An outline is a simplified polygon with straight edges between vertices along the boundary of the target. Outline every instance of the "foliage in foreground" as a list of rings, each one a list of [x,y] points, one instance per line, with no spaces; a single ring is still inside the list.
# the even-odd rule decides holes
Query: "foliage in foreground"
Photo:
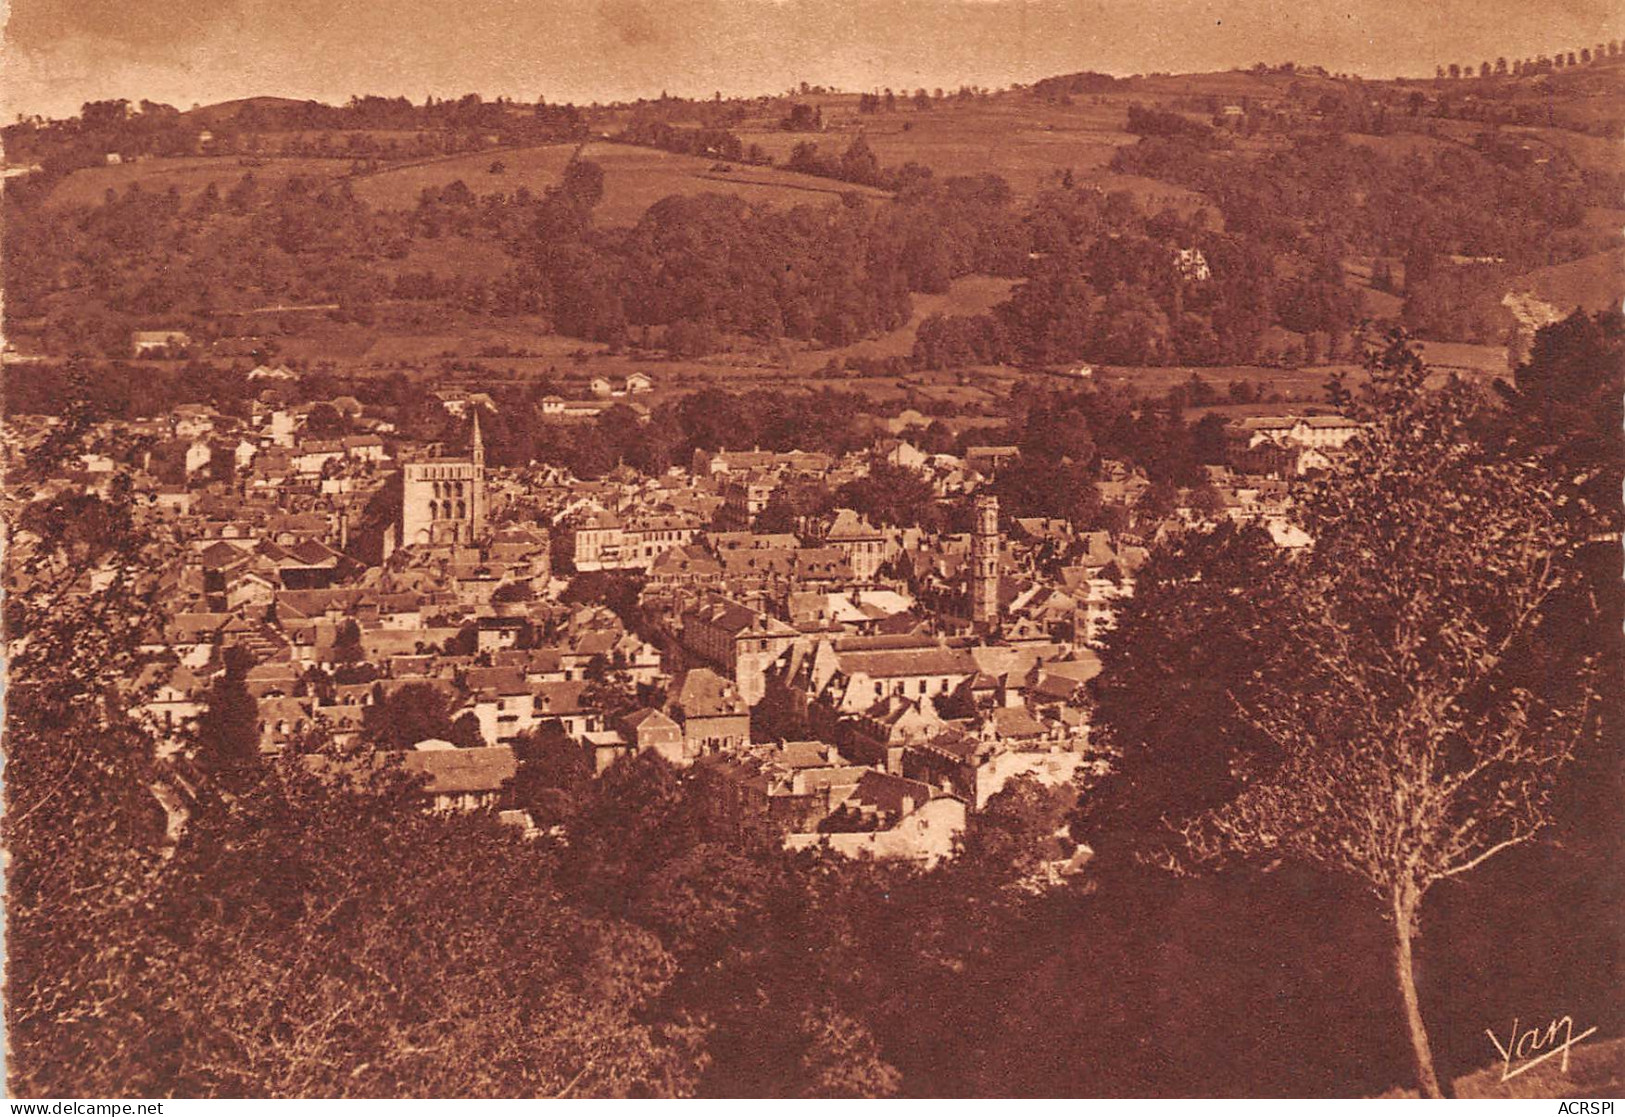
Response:
[[[1546,613],[1586,577],[1579,553],[1605,522],[1563,509],[1575,485],[1537,448],[1517,438],[1498,444],[1484,432],[1505,421],[1463,384],[1424,392],[1426,369],[1398,336],[1372,358],[1366,398],[1344,401],[1367,424],[1354,452],[1330,478],[1300,486],[1296,512],[1314,542],[1297,553],[1279,553],[1242,530],[1203,538],[1156,570],[1112,645],[1117,667],[1100,683],[1104,736],[1125,750],[1117,797],[1156,809],[1169,831],[1141,847],[1141,855],[1184,872],[1232,860],[1300,862],[1352,882],[1374,895],[1393,932],[1393,962],[1420,1086],[1435,1097],[1441,1091],[1417,990],[1413,947],[1428,890],[1533,839],[1552,823],[1559,775],[1588,734],[1596,736],[1594,661],[1583,626],[1570,635],[1567,662],[1544,647]],[[1204,716],[1199,735],[1215,746],[1182,771],[1189,752],[1168,712]],[[1525,670],[1531,659],[1563,664],[1570,676],[1553,682]],[[1525,390],[1534,392],[1542,377],[1525,375]],[[1110,801],[1095,809],[1110,827]]]

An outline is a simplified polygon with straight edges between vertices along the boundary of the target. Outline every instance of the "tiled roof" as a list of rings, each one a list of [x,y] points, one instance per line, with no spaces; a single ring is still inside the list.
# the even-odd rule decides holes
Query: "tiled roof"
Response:
[[[401,754],[404,766],[410,772],[427,777],[426,790],[434,794],[483,793],[500,790],[504,782],[517,774],[517,761],[511,748],[505,745],[490,747],[409,752]]]
[[[774,759],[778,762],[792,768],[814,768],[829,765],[832,761],[833,748],[825,742],[817,741],[799,741],[783,743]]]
[[[647,726],[652,728],[675,729],[679,728],[676,722],[660,710],[653,708],[644,708],[626,716],[623,720],[628,729],[635,731]]]
[[[470,669],[465,676],[465,685],[470,692],[478,694],[511,695],[525,694],[531,692],[523,670],[516,667],[492,667]]]
[[[841,671],[850,677],[860,673],[873,678],[891,678],[932,675],[973,675],[976,670],[976,663],[967,650],[933,647],[916,649],[852,652],[839,652]]]
[[[848,801],[895,815],[904,813],[904,799],[912,800],[911,808],[917,808],[932,799],[932,789],[928,784],[872,770],[863,775]]]
[[[825,538],[832,541],[853,540],[866,540],[884,537],[884,533],[875,527],[853,510],[844,508],[838,510]]]
[[[1046,674],[1070,679],[1076,682],[1086,682],[1099,674],[1103,668],[1097,653],[1085,648],[1077,650],[1072,659],[1046,662],[1041,669]]]
[[[1027,738],[1043,736],[1047,730],[1025,707],[1016,707],[998,707],[990,712],[989,719],[997,735],[1003,738]]]
[[[219,632],[232,617],[231,613],[193,612],[175,614],[170,621],[170,628],[178,633],[189,635],[198,635]]]
[[[338,553],[323,545],[313,540],[306,540],[289,549],[288,553],[293,557],[304,563],[311,565],[320,565],[337,561]]]
[[[687,672],[678,691],[677,705],[686,717],[722,717],[748,714],[748,708],[732,683],[707,668],[699,668]]]
[[[205,568],[218,570],[234,564],[249,557],[244,551],[225,542],[216,542],[204,550],[200,557]]]
[[[682,573],[699,574],[709,574],[720,573],[722,566],[702,548],[696,545],[680,545],[667,549],[655,559],[650,569],[651,575],[673,575]]]
[[[579,681],[545,682],[532,684],[530,689],[535,697],[535,713],[539,716],[559,716],[586,712],[581,702],[582,695],[589,684]]]

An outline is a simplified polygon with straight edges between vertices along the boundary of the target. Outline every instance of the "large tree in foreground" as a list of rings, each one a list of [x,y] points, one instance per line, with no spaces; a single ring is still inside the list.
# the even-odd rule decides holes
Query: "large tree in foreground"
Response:
[[[1461,384],[1424,391],[1425,368],[1399,337],[1371,359],[1369,387],[1352,408],[1369,424],[1358,446],[1332,479],[1299,494],[1298,516],[1314,543],[1273,566],[1268,580],[1235,587],[1231,646],[1246,649],[1247,669],[1228,674],[1230,715],[1254,746],[1231,752],[1231,790],[1219,804],[1169,820],[1174,836],[1159,851],[1167,865],[1186,872],[1238,857],[1299,860],[1357,880],[1376,897],[1393,929],[1393,964],[1421,1089],[1431,1097],[1442,1094],[1413,976],[1413,946],[1428,889],[1534,837],[1548,821],[1553,778],[1570,755],[1586,714],[1585,690],[1535,693],[1514,669],[1550,598],[1563,582],[1574,540],[1554,507],[1554,487],[1541,463],[1487,451],[1473,435],[1482,398]],[[1126,623],[1154,627],[1167,621],[1142,613]],[[1215,591],[1195,576],[1192,591],[1211,601]],[[1134,633],[1125,631],[1115,643],[1131,648]]]

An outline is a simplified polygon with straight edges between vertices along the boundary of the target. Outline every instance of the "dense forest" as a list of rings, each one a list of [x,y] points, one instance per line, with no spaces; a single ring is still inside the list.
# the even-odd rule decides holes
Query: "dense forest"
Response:
[[[1341,336],[1355,323],[1359,304],[1327,269],[1283,283],[1273,300],[1268,261],[1245,238],[1209,231],[1170,212],[1146,218],[1123,196],[1076,191],[1049,192],[1024,209],[997,177],[920,178],[889,203],[861,199],[782,210],[754,207],[731,195],[672,196],[657,203],[630,229],[599,229],[590,220],[603,186],[597,165],[578,160],[546,196],[475,196],[458,184],[426,193],[411,211],[373,211],[346,187],[299,178],[262,186],[250,172],[222,193],[211,186],[192,200],[133,187],[90,208],[13,213],[17,249],[6,257],[11,320],[41,320],[40,339],[58,353],[117,356],[127,353],[130,324],[158,320],[191,326],[200,342],[222,334],[238,314],[266,304],[336,304],[339,317],[371,323],[385,304],[420,302],[497,315],[545,314],[558,333],[619,346],[651,338],[672,355],[698,357],[734,339],[791,339],[838,347],[907,321],[911,292],[944,292],[955,278],[975,274],[1025,279],[992,322],[925,329],[916,359],[924,368],[969,358],[1047,363],[1087,356],[1124,363],[1235,364],[1255,359],[1264,330],[1274,322]],[[511,260],[500,278],[442,277],[393,265],[418,242],[454,235],[495,243]],[[1212,276],[1189,278],[1176,263],[1179,251],[1199,251]]]
[[[458,184],[427,193],[411,212],[373,212],[345,186],[294,178],[263,187],[250,172],[224,192],[210,187],[193,200],[133,187],[88,209],[21,212],[8,206],[17,249],[7,254],[8,314],[15,320],[45,316],[44,341],[58,352],[115,355],[127,352],[129,323],[158,319],[192,325],[202,339],[217,335],[232,314],[265,303],[336,303],[344,316],[368,322],[385,301],[439,302],[497,315],[545,312],[560,333],[623,345],[636,328],[662,327],[670,349],[684,353],[709,352],[723,333],[762,339],[787,337],[840,345],[907,320],[910,290],[942,290],[952,278],[972,273],[1013,274],[1023,265],[1025,240],[1007,188],[995,180],[953,179],[883,208],[859,201],[781,211],[747,206],[729,195],[672,196],[656,204],[632,229],[597,230],[589,219],[602,191],[602,174],[594,163],[572,162],[561,184],[538,199],[523,193],[479,199]],[[492,242],[512,258],[505,277],[442,279],[384,265],[407,255],[412,242],[454,234]]]

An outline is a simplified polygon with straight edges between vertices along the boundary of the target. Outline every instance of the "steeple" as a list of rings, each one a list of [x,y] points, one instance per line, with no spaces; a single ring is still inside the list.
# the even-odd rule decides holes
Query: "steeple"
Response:
[[[476,543],[484,537],[486,509],[486,495],[484,485],[485,454],[479,419],[480,409],[476,405],[472,410],[473,418],[471,438],[471,457],[473,468],[471,487],[471,521],[469,525],[469,543]]]

